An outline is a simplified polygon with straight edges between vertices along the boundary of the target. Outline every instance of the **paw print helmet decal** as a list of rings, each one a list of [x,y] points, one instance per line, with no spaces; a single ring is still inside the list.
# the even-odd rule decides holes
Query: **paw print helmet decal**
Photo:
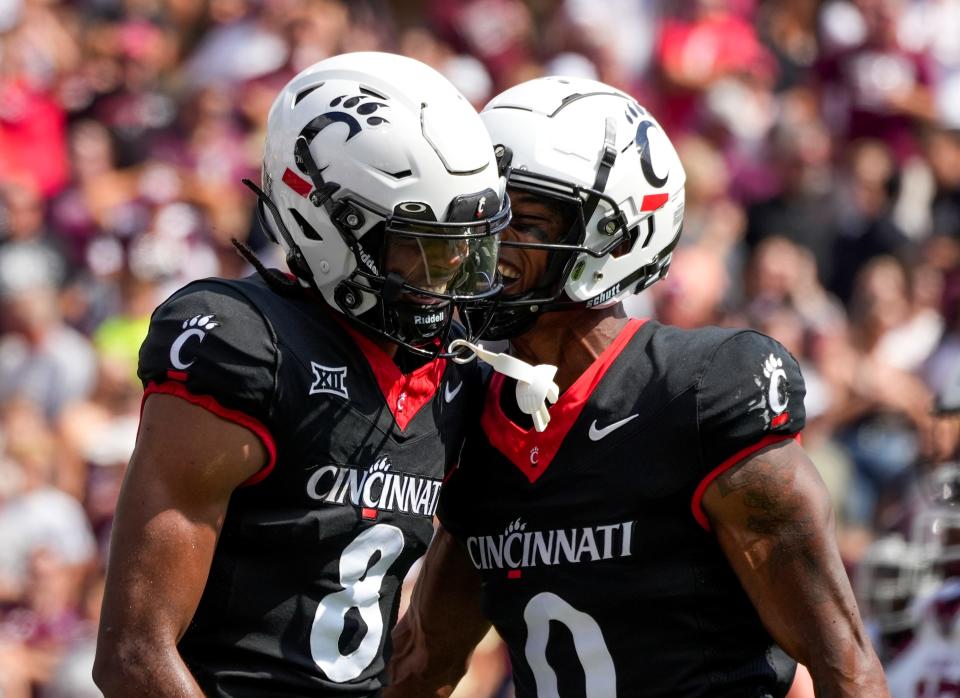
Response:
[[[491,297],[500,290],[496,269],[500,232],[510,220],[509,206],[489,137],[473,108],[440,73],[410,58],[382,53],[343,54],[315,64],[292,79],[276,98],[269,115],[262,174],[262,190],[249,183],[261,199],[259,209],[266,231],[286,249],[289,268],[302,283],[316,289],[329,305],[353,320],[420,353],[433,355],[443,349],[452,317],[453,304]]]

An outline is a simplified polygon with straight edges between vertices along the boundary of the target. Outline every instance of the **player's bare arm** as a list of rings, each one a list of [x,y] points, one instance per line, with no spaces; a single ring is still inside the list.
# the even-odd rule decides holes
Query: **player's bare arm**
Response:
[[[708,488],[702,501],[717,539],[771,635],[784,650],[809,668],[818,698],[884,697],[888,694],[881,666],[867,638],[836,544],[834,515],[828,493],[814,465],[799,444],[790,439],[756,454],[719,476]]]
[[[204,589],[218,536],[232,491],[266,462],[265,447],[251,431],[171,395],[151,395],[145,403],[138,440],[120,496],[113,537],[94,672],[96,682],[106,696],[204,696],[177,650],[177,643],[189,625]]]
[[[415,586],[409,608],[393,632],[394,654],[388,667],[390,677],[389,686],[383,694],[383,698],[437,698],[449,696],[464,673],[469,655],[490,627],[480,610],[480,579],[461,545],[440,526],[431,544]]]

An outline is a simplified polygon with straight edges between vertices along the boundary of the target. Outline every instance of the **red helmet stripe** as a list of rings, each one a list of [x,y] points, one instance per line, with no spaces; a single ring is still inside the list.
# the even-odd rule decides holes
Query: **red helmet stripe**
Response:
[[[306,197],[312,189],[312,185],[307,181],[288,168],[286,168],[282,177],[282,181],[298,194],[303,197]]]
[[[664,205],[668,201],[669,195],[666,193],[658,193],[644,196],[641,203],[641,212],[655,211]]]

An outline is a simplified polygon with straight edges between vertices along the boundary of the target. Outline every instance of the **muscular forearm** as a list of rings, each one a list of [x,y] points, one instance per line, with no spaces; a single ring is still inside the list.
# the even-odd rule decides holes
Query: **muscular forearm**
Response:
[[[828,494],[816,470],[799,446],[790,442],[761,453],[720,476],[706,493],[704,502],[719,543],[770,634],[781,647],[810,670],[817,698],[884,698],[888,695],[882,670],[865,632],[837,547],[834,532],[834,517]]]
[[[93,675],[96,683],[106,698],[124,698],[135,695],[147,698],[203,698],[204,694],[175,648],[144,640],[130,640],[99,648]]]
[[[794,596],[782,600],[783,615],[778,622],[771,618],[770,627],[781,644],[809,669],[817,698],[855,698],[865,696],[883,698],[888,695],[882,667],[864,631],[839,558],[815,545],[793,564],[787,564],[783,574],[794,576],[798,583],[792,587]],[[824,528],[832,531],[832,522]],[[819,559],[820,565],[810,564]]]
[[[480,580],[478,574],[450,534],[440,527],[427,554],[407,612],[393,631],[394,654],[388,667],[390,688],[384,693],[384,698],[442,698],[450,695],[465,671],[468,656],[491,626],[480,611]]]
[[[813,683],[816,698],[860,698],[867,696],[878,698],[885,698],[889,695],[882,668],[874,652],[870,649],[853,646],[839,652],[834,652],[829,657],[823,656],[811,661],[812,666],[808,667]]]
[[[747,550],[747,556],[755,567],[753,579],[746,575],[745,587],[758,605],[761,616],[776,640],[785,650],[809,669],[817,698],[851,698],[865,696],[881,698],[887,695],[882,668],[863,629],[842,563],[832,544],[833,513],[826,501],[818,511],[809,511],[809,518],[799,517],[790,523],[780,520],[776,524],[777,534],[759,535]],[[751,520],[755,527],[761,529],[772,523],[759,513]]]
[[[401,619],[393,633],[394,646],[398,649],[391,659],[389,667],[390,684],[382,698],[445,698],[451,694],[466,670],[467,660],[471,652],[489,628],[489,624],[479,619],[467,624],[448,622],[435,633],[427,633],[413,612]]]

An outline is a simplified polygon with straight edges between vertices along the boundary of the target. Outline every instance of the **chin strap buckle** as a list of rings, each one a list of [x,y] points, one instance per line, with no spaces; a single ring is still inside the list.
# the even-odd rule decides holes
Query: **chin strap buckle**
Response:
[[[491,352],[478,345],[463,339],[456,339],[449,344],[449,351],[454,352],[462,348],[469,350],[469,354],[457,356],[453,360],[457,363],[465,364],[477,357],[489,364],[497,372],[517,380],[516,395],[518,405],[523,412],[532,416],[535,429],[539,432],[545,431],[550,420],[548,405],[556,402],[559,397],[559,387],[553,380],[558,368],[548,364],[532,365],[508,354]]]

